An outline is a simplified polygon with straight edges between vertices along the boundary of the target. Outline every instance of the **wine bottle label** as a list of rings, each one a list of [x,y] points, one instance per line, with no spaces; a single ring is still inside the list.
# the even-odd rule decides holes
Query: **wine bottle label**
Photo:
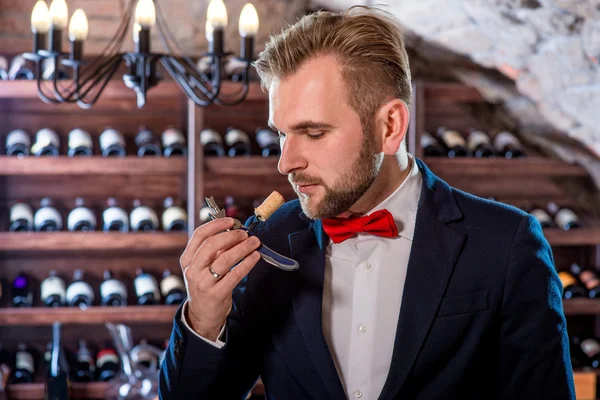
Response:
[[[35,214],[34,219],[34,224],[36,228],[40,226],[47,221],[51,221],[55,222],[59,230],[62,228],[62,219],[60,214],[56,208],[47,206],[48,207],[43,207],[38,210]]]
[[[600,285],[600,279],[593,272],[586,270],[581,272],[579,277],[580,279],[584,284],[588,290],[590,290]]]
[[[541,223],[539,224],[546,223],[552,224],[552,218],[545,210],[537,208],[539,209],[534,209],[529,213],[532,215]]]
[[[21,219],[25,220],[33,224],[33,212],[31,208],[28,204],[24,203],[15,203],[10,209],[10,221],[15,221]]]
[[[29,352],[23,351],[17,351],[16,355],[15,362],[16,369],[21,369],[29,371],[32,375],[34,372],[34,361],[32,356]]]
[[[256,136],[256,140],[260,148],[264,148],[273,144],[279,145],[279,140],[278,135],[269,129],[262,129],[257,132]]]
[[[53,130],[45,128],[37,132],[36,139],[36,145],[43,147],[50,145],[52,145],[58,149],[60,143],[58,134]]]
[[[498,151],[502,151],[507,145],[512,145],[516,147],[522,147],[520,143],[516,137],[511,133],[506,131],[502,131],[495,136],[493,140],[493,144],[494,148]]]
[[[475,131],[471,131],[468,137],[468,148],[471,150],[475,150],[479,145],[486,144],[490,144],[491,146],[490,140],[487,134],[479,130],[473,130]]]
[[[185,293],[185,286],[183,280],[177,275],[171,274],[161,280],[160,286],[160,291],[165,298],[169,292],[174,289],[178,289]]]
[[[99,140],[100,146],[102,150],[112,145],[118,145],[124,148],[125,146],[125,142],[123,137],[121,133],[115,129],[107,129],[100,135]]]
[[[162,144],[164,148],[166,148],[171,145],[175,143],[185,144],[185,138],[182,133],[182,132],[177,129],[173,128],[169,128],[162,133],[161,138]]]
[[[572,222],[578,222],[579,220],[578,216],[571,210],[567,208],[561,208],[557,213],[555,217],[556,224],[560,227],[562,227]]]
[[[149,143],[154,143],[154,135],[152,131],[146,129],[139,132],[135,138],[135,144],[139,147]]]
[[[146,206],[139,206],[132,210],[130,217],[132,229],[137,230],[137,227],[141,221],[150,220],[155,227],[158,227],[159,223],[158,217],[154,210]]]
[[[466,144],[465,140],[462,135],[458,132],[454,130],[445,130],[442,135],[443,140],[447,147],[452,148],[456,146],[466,146]]]
[[[129,217],[126,211],[119,207],[110,207],[105,209],[103,213],[103,219],[106,224],[109,224],[116,221],[122,221],[126,227],[129,225]]]
[[[84,147],[89,148],[93,148],[93,142],[91,137],[89,133],[81,129],[78,128],[73,130],[69,134],[68,147],[71,148]]]
[[[200,136],[200,140],[202,145],[205,145],[209,143],[217,143],[221,145],[223,145],[223,139],[220,134],[216,131],[212,129],[204,129],[203,131],[202,129]]]
[[[101,283],[100,288],[100,293],[102,298],[105,298],[111,295],[115,294],[119,295],[125,299],[127,298],[127,291],[125,285],[120,281],[116,279],[109,279]]]
[[[436,143],[436,141],[434,137],[430,134],[426,132],[422,132],[420,138],[420,142],[421,148],[425,148],[429,146],[437,144]]]
[[[154,277],[148,274],[143,274],[136,277],[134,281],[134,286],[136,294],[139,297],[143,295],[148,293],[152,293],[154,298],[158,301],[160,300],[160,296],[157,283]]]
[[[162,217],[162,225],[165,230],[173,222],[178,220],[187,221],[187,215],[186,211],[182,208],[177,206],[173,206],[168,208],[163,212]]]
[[[560,271],[558,274],[564,288],[570,285],[575,284],[577,283],[575,278],[569,273],[564,271]]]
[[[19,129],[15,130],[11,131],[8,135],[6,139],[6,146],[7,148],[19,143],[25,145],[29,149],[31,145],[31,140],[29,135],[26,131]]]
[[[66,294],[66,288],[65,283],[60,277],[56,276],[50,276],[42,281],[41,286],[40,293],[42,301],[44,301],[49,297],[53,295],[57,295],[64,301]]]
[[[82,281],[78,281],[73,283],[67,288],[66,295],[67,301],[70,302],[77,296],[87,296],[93,303],[94,297],[94,293],[92,287],[87,283]]]
[[[201,208],[199,212],[199,219],[201,223],[205,223],[211,220],[211,215],[213,215],[212,209],[210,207],[204,206],[206,207]]]
[[[246,144],[250,147],[250,140],[247,134],[244,132],[238,129],[231,129],[226,133],[225,137],[225,141],[228,146],[232,146],[236,143],[241,142]]]
[[[117,355],[113,350],[109,349],[105,349],[98,352],[97,357],[96,365],[98,369],[102,369],[105,364],[110,362],[112,363],[119,364],[119,359]]]
[[[581,347],[588,357],[593,357],[599,353],[600,351],[600,345],[596,340],[592,339],[586,339],[581,342]]]
[[[77,207],[70,212],[68,216],[68,227],[69,231],[73,231],[77,223],[81,221],[88,221],[93,226],[92,230],[94,230],[96,226],[97,222],[96,218],[92,210],[86,207]]]

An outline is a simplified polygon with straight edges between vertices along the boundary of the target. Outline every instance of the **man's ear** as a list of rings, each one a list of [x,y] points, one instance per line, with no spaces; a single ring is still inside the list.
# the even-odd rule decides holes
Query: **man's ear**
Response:
[[[402,99],[393,99],[381,107],[377,113],[376,121],[378,141],[380,143],[382,152],[387,155],[393,155],[397,153],[406,134],[410,118],[409,110],[407,105]]]

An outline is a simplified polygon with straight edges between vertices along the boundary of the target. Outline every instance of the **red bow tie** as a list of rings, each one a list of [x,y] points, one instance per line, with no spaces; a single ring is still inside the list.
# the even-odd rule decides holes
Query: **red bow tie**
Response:
[[[388,210],[383,209],[366,216],[350,218],[338,218],[338,217],[323,219],[322,221],[324,230],[334,243],[340,243],[360,232],[369,233],[377,236],[386,237],[394,237],[398,236],[398,231],[392,215]]]

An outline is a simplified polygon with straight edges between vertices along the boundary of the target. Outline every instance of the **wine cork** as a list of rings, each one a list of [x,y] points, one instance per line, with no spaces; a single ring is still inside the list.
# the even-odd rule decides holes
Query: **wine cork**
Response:
[[[255,208],[254,212],[257,218],[261,221],[266,221],[280,206],[284,204],[285,200],[281,194],[277,191],[273,191],[263,203],[259,207]]]

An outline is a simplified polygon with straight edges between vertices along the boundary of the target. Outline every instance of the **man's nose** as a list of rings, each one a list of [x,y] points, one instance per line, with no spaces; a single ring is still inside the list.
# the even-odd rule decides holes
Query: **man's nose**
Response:
[[[307,165],[307,161],[303,154],[299,138],[295,137],[292,135],[287,135],[286,138],[281,141],[281,153],[278,164],[278,169],[281,174],[286,175],[304,169]]]

